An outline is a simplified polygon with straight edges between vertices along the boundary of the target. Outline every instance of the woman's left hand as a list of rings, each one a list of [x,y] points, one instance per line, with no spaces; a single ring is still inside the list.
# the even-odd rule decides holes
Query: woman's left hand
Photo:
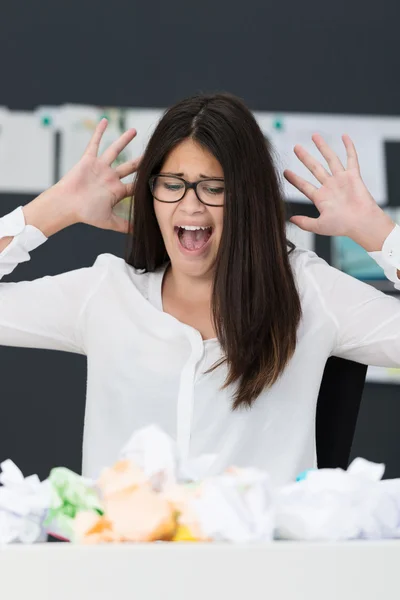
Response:
[[[291,217],[291,221],[302,229],[321,235],[338,236],[348,236],[369,251],[380,250],[384,241],[395,225],[376,203],[366,187],[361,177],[357,154],[354,144],[348,135],[343,135],[342,139],[346,149],[347,157],[347,169],[343,166],[339,158],[319,134],[315,134],[311,138],[329,166],[330,172],[300,145],[296,145],[294,149],[295,154],[321,184],[319,188],[289,170],[284,171],[285,178],[313,202],[320,214],[318,218],[311,218],[303,216]]]

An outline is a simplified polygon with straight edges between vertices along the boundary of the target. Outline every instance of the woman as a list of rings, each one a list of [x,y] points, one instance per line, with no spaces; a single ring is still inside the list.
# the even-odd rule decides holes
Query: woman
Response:
[[[55,349],[86,354],[89,359],[82,473],[95,477],[103,466],[112,463],[122,445],[136,428],[155,422],[176,439],[186,460],[204,455],[203,466],[206,472],[216,472],[231,464],[256,466],[268,470],[277,484],[293,479],[297,473],[315,464],[315,412],[317,396],[326,360],[332,354],[365,363],[389,367],[400,366],[400,303],[334,269],[313,253],[295,249],[285,238],[284,205],[269,148],[253,116],[237,97],[223,95],[191,97],[168,110],[160,121],[141,160],[111,169],[111,164],[136,133],[128,130],[99,157],[98,148],[107,123],[101,121],[81,161],[55,186],[0,220],[0,276],[12,271],[18,263],[29,259],[28,253],[62,228],[78,222],[125,232],[128,224],[113,214],[113,205],[134,191],[119,180],[138,168],[128,260],[102,254],[92,267],[34,281],[0,285],[0,344]],[[385,268],[387,276],[399,286],[396,269],[400,267],[400,230],[378,207],[363,184],[353,143],[344,135],[348,159],[347,169],[318,135],[314,141],[330,167],[330,173],[299,146],[295,153],[321,183],[319,190],[289,171],[286,178],[314,202],[320,213],[319,219],[292,218],[301,228],[327,235],[347,235],[363,246]]]

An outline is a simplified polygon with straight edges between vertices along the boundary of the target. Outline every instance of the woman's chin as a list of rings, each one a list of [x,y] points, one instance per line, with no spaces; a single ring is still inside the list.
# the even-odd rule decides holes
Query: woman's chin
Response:
[[[215,255],[212,253],[211,248],[206,252],[193,254],[186,252],[175,252],[170,255],[171,264],[173,269],[187,276],[194,277],[203,277],[213,272],[215,263]]]

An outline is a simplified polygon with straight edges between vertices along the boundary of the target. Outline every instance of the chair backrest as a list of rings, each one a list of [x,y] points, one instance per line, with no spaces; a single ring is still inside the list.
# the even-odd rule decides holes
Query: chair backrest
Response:
[[[346,469],[349,463],[352,444],[367,371],[367,366],[348,360],[336,357],[331,357],[327,360],[318,397],[316,420],[316,440],[317,460],[319,468],[334,468],[338,467]]]

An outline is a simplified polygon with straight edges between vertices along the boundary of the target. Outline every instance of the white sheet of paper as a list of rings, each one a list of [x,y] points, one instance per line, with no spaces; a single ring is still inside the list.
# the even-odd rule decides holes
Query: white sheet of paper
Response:
[[[5,119],[9,112],[9,110],[5,107],[4,106],[0,106],[0,125],[1,127]]]
[[[279,115],[270,113],[259,112],[255,115],[265,135],[272,143],[278,156],[277,164],[280,172],[287,168],[292,170],[302,177],[320,187],[320,185],[306,168],[297,158],[293,151],[295,145],[300,144],[315,157],[325,165],[325,161],[318,151],[311,139],[312,133],[320,133],[346,166],[346,152],[340,136],[344,133],[349,134],[355,144],[358,153],[362,176],[369,190],[379,204],[387,203],[386,174],[383,139],[384,133],[379,118],[341,115],[295,114],[284,113]],[[284,193],[287,198],[294,201],[305,202],[310,202],[301,192],[285,181],[284,186]],[[391,128],[389,122],[385,128]]]
[[[51,186],[54,182],[54,131],[42,123],[34,112],[16,111],[8,111],[0,108],[0,192],[13,193],[27,193],[38,194]]]
[[[164,111],[160,109],[146,109],[136,108],[127,110],[126,117],[126,124],[127,128],[135,128],[137,131],[137,135],[131,143],[134,156],[139,156],[143,153],[152,134],[156,126]]]
[[[380,116],[376,117],[367,117],[369,124],[376,130],[383,141],[400,141],[400,119],[397,117]]]
[[[43,126],[50,128],[57,132],[59,128],[60,110],[61,106],[49,105],[41,105],[35,109],[34,113]]]

